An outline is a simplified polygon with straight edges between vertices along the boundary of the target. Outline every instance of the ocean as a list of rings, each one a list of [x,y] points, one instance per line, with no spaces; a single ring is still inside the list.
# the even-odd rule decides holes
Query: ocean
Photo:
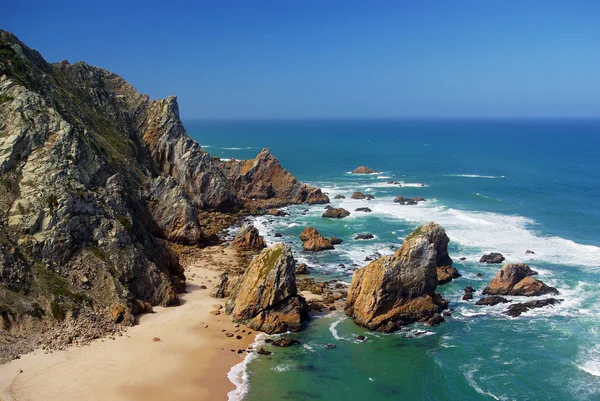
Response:
[[[302,345],[273,350],[273,356],[250,357],[230,373],[238,388],[229,399],[264,400],[600,400],[600,194],[600,120],[583,119],[453,120],[184,121],[188,133],[215,157],[250,159],[266,146],[297,179],[321,188],[330,195],[334,207],[342,206],[353,214],[342,220],[322,219],[323,205],[288,207],[289,217],[257,217],[254,222],[269,245],[281,239],[293,248],[297,261],[309,264],[316,279],[350,281],[353,268],[365,266],[367,256],[391,254],[413,229],[431,220],[443,226],[450,238],[449,252],[462,277],[437,288],[455,311],[437,328],[417,324],[392,334],[373,333],[356,325],[339,310],[311,321],[304,332],[292,334]],[[488,307],[473,304],[501,266],[478,263],[480,256],[491,251],[501,252],[509,262],[524,262],[540,273],[538,278],[559,290],[562,304],[533,310],[515,319],[502,314],[507,305]],[[325,237],[336,236],[345,241],[334,250],[317,253],[304,253],[298,235],[307,226],[315,226]],[[427,201],[413,207],[393,203],[396,195],[424,197]],[[348,173],[361,164],[379,170],[379,174],[361,176]],[[473,302],[462,301],[463,287],[471,285],[477,290]],[[355,190],[376,196],[372,201],[349,199]],[[357,234],[373,233],[373,240],[353,240]],[[357,207],[370,207],[372,213],[354,212]],[[367,336],[366,342],[355,341],[357,335]],[[346,199],[332,200],[336,194],[346,195]],[[402,186],[386,183],[391,180],[402,182]],[[509,297],[520,302],[524,297]]]

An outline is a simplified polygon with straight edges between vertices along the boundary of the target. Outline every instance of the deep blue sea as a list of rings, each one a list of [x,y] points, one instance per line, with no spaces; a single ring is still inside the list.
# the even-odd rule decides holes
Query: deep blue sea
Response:
[[[283,218],[259,217],[254,222],[269,243],[275,242],[275,232],[283,234],[282,240],[292,246],[296,259],[313,267],[313,278],[350,282],[353,268],[366,266],[365,257],[375,254],[390,254],[415,227],[432,220],[444,227],[451,240],[449,251],[463,277],[437,288],[455,310],[445,323],[436,327],[416,325],[393,334],[371,333],[356,325],[339,310],[311,322],[305,332],[294,334],[302,345],[274,351],[272,356],[249,357],[232,376],[243,367],[244,380],[230,398],[251,400],[600,400],[600,120],[495,120],[185,121],[186,130],[214,157],[250,159],[267,146],[287,170],[304,182],[320,187],[331,196],[333,205],[352,211],[349,217],[335,221],[321,218],[323,205],[288,207],[289,216]],[[525,262],[540,273],[538,278],[560,290],[561,305],[533,310],[514,319],[502,314],[507,305],[474,306],[480,292],[501,266],[478,263],[480,255],[492,251],[502,252],[509,262]],[[337,236],[345,241],[334,250],[313,254],[303,252],[298,236],[305,226],[314,226],[325,236]],[[425,197],[427,201],[413,207],[393,203],[396,195]],[[358,165],[366,165],[382,173],[362,176],[348,174]],[[473,302],[462,301],[463,288],[469,284],[478,291]],[[354,190],[375,195],[372,201],[349,199]],[[374,240],[360,241],[352,239],[359,233],[375,234]],[[355,212],[356,207],[372,208],[372,213]],[[359,333],[368,337],[364,343],[354,340]],[[332,200],[337,193],[347,196],[345,200]],[[399,181],[402,185],[387,184],[388,180]]]

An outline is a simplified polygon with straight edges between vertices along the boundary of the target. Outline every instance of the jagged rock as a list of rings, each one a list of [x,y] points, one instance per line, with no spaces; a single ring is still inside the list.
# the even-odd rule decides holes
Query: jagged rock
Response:
[[[530,250],[526,250],[526,252],[524,253],[529,254],[535,254],[535,252]]]
[[[310,272],[306,263],[301,263],[296,269],[296,274],[299,275],[303,275],[310,274]]]
[[[490,296],[488,297],[484,297],[479,299],[475,304],[475,305],[494,306],[500,303],[507,303],[512,301],[506,299],[506,298],[499,296]]]
[[[367,240],[372,239],[375,237],[371,234],[359,234],[353,239],[358,240]]]
[[[265,248],[266,244],[259,232],[254,226],[249,225],[241,228],[232,243],[232,247],[244,251],[259,251]]]
[[[279,217],[283,217],[288,215],[288,213],[276,208],[272,208],[267,211],[267,214],[273,216]]]
[[[332,245],[338,245],[344,242],[343,241],[343,240],[339,238],[334,237],[330,237],[329,240]]]
[[[262,355],[272,355],[272,352],[266,350],[262,347],[259,347],[257,350],[257,354]]]
[[[311,251],[320,251],[325,250],[334,249],[331,241],[325,238],[313,227],[309,227],[304,229],[302,233],[300,234],[300,238],[303,242],[303,246],[304,250]]]
[[[420,202],[421,202],[426,200],[422,197],[406,198],[403,196],[397,196],[394,200],[394,202],[404,205],[417,205],[419,201]]]
[[[228,273],[224,271],[220,277],[219,282],[211,292],[209,296],[220,299],[229,297],[236,286],[238,284],[241,277],[237,275],[234,275],[230,277]]]
[[[352,174],[369,174],[380,173],[379,171],[371,169],[371,168],[364,166],[360,166],[358,167],[352,171]]]
[[[345,196],[340,194],[339,194],[335,196],[334,199],[345,199]]]
[[[525,296],[536,296],[548,294],[558,295],[558,291],[554,288],[547,285],[533,277],[538,272],[532,271],[528,265],[522,263],[518,264],[507,264],[499,271],[491,282],[483,291],[483,295],[502,295]]]
[[[555,298],[547,298],[549,299],[527,301],[523,303],[518,303],[510,305],[508,309],[503,313],[513,317],[517,317],[533,308],[541,308],[550,305],[552,306],[563,301]]]
[[[366,207],[363,207],[355,209],[355,211],[365,212],[368,213],[373,211],[370,208]]]
[[[233,321],[247,326],[255,330],[263,331],[270,334],[291,331],[299,331],[306,316],[306,305],[304,299],[298,295],[295,278],[295,262],[290,248],[280,242],[265,249],[253,259],[243,275],[241,280],[227,304],[226,311],[231,314]]]
[[[372,195],[368,194],[364,194],[360,192],[354,192],[351,197],[353,199],[362,200],[360,199],[371,200],[376,198]]]
[[[280,337],[282,338],[275,339],[272,343],[273,346],[282,347],[286,347],[298,344],[301,342],[299,340],[288,337]]]
[[[480,259],[479,261],[480,263],[497,264],[502,263],[505,259],[503,255],[502,254],[493,252],[493,253],[483,255]]]
[[[346,314],[353,317],[356,323],[372,330],[387,332],[398,330],[402,325],[418,321],[436,324],[440,322],[440,313],[447,308],[447,302],[434,292],[437,285],[437,260],[449,260],[447,252],[448,239],[442,227],[434,223],[429,223],[416,230],[406,238],[400,249],[393,256],[384,256],[364,267],[355,271],[347,297],[345,309]]]
[[[451,266],[438,266],[437,269],[438,285],[447,283],[461,276],[456,268],[455,268]]]
[[[238,160],[220,161],[219,166],[223,170],[235,193],[241,198],[248,207],[276,207],[291,204],[298,204],[302,203],[315,204],[329,203],[329,198],[318,189],[299,182],[281,166],[277,158],[270,153],[265,147],[253,160]]]
[[[282,238],[282,234],[280,233],[275,233],[274,236],[276,238]]]
[[[342,218],[346,217],[350,215],[350,212],[342,208],[331,208],[327,210],[323,213],[322,217],[327,218]]]

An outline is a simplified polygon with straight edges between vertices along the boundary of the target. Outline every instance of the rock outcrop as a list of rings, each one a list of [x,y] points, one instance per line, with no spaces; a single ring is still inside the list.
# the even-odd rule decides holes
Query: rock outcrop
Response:
[[[371,234],[359,234],[353,239],[356,240],[367,240],[372,239],[375,237]]]
[[[455,268],[451,266],[439,266],[438,268],[437,266],[437,271],[438,285],[443,284],[445,284],[461,276],[456,268]]]
[[[266,247],[266,244],[263,238],[255,227],[251,225],[248,225],[241,228],[238,232],[235,238],[232,243],[232,247],[242,251],[260,251]]]
[[[518,264],[507,264],[499,271],[491,282],[482,292],[485,295],[501,295],[524,296],[537,296],[549,294],[557,295],[558,291],[554,288],[547,285],[533,277],[538,272],[533,271],[528,265],[522,263]]]
[[[379,171],[371,169],[371,168],[364,166],[359,166],[350,173],[355,174],[369,174],[380,173]]]
[[[314,227],[309,227],[304,229],[302,233],[300,234],[300,238],[303,242],[303,246],[304,250],[311,251],[320,251],[325,250],[334,249],[332,242],[328,239],[324,238]]]
[[[512,317],[517,317],[531,309],[544,307],[547,306],[552,306],[562,302],[563,301],[555,298],[549,298],[541,300],[535,300],[529,301],[522,303],[518,303],[510,305],[508,309],[503,313],[508,315]]]
[[[278,159],[265,148],[252,160],[240,160],[218,161],[218,165],[223,171],[233,190],[242,201],[246,207],[253,209],[258,208],[268,209],[290,204],[299,204],[303,203],[314,204],[322,204],[329,203],[329,197],[318,188],[311,187],[298,181],[280,165]]]
[[[366,207],[363,207],[355,209],[355,211],[363,212],[368,213],[372,212],[372,210],[370,208]]]
[[[350,215],[350,212],[346,210],[343,208],[329,208],[323,213],[322,217],[327,218],[335,218],[339,219],[344,218]]]
[[[480,298],[475,304],[475,305],[482,306],[494,306],[500,303],[508,303],[512,301],[506,299],[506,298],[500,296],[494,295],[495,296],[484,297]]]
[[[345,199],[345,196],[340,194],[338,194],[333,198],[337,200],[338,199]]]
[[[394,200],[395,203],[398,203],[402,205],[416,205],[420,202],[422,202],[426,200],[422,197],[407,198],[403,196],[396,196]]]
[[[503,255],[499,253],[493,252],[492,253],[486,254],[481,257],[479,261],[480,263],[497,264],[502,263],[505,259]]]
[[[306,316],[306,307],[304,299],[298,295],[295,278],[295,262],[290,248],[281,243],[277,243],[271,247],[265,249],[253,259],[243,275],[240,282],[226,306],[226,311],[231,314],[233,321],[244,324],[253,329],[271,334],[289,331],[299,331]]]
[[[445,261],[449,259],[447,251],[448,239],[442,227],[433,223],[429,223],[416,230],[406,238],[400,249],[392,256],[383,256],[365,267],[355,271],[348,294],[345,309],[346,314],[353,317],[356,323],[372,330],[387,332],[398,330],[401,326],[414,322],[439,323],[443,318],[439,315],[447,307],[447,303],[435,290],[437,286],[437,272],[438,260]]]
[[[354,192],[351,197],[352,199],[359,200],[365,199],[366,200],[371,200],[376,198],[373,195],[361,193],[362,192]]]

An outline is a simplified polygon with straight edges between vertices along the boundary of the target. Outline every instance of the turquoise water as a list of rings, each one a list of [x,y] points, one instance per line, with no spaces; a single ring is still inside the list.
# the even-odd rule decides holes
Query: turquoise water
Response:
[[[260,217],[254,222],[269,243],[274,243],[276,231],[294,248],[296,258],[312,267],[316,277],[350,282],[352,269],[366,264],[365,257],[375,254],[390,254],[415,227],[432,220],[444,226],[451,240],[449,251],[463,277],[437,288],[455,310],[445,323],[437,327],[416,325],[394,334],[369,333],[339,311],[312,321],[303,333],[294,334],[303,344],[287,349],[275,349],[272,357],[258,357],[247,365],[248,390],[244,400],[362,400],[368,397],[378,400],[600,400],[600,227],[600,120],[400,121],[322,121],[186,122],[187,131],[214,156],[243,159],[254,157],[262,147],[268,147],[299,180],[321,187],[332,197],[341,193],[348,199],[331,202],[352,212],[348,218],[333,221],[320,218],[323,206],[292,206],[286,218]],[[540,273],[539,279],[559,289],[563,304],[537,309],[514,319],[502,314],[505,306],[479,307],[461,300],[464,286],[470,285],[480,292],[501,266],[478,264],[480,255],[494,250],[503,253],[509,262],[526,262]],[[303,253],[298,235],[304,227],[314,225],[323,235],[341,237],[345,242],[333,250],[315,254]],[[391,202],[396,195],[425,197],[428,201],[415,206],[402,206]],[[381,170],[380,174],[361,176],[347,174],[359,164]],[[368,192],[377,198],[371,201],[349,199],[353,191]],[[373,233],[376,239],[367,241],[352,240],[358,233]],[[371,207],[372,213],[355,212],[356,207]],[[388,179],[405,183],[402,187],[387,184]],[[359,333],[369,338],[363,343],[354,340]]]

